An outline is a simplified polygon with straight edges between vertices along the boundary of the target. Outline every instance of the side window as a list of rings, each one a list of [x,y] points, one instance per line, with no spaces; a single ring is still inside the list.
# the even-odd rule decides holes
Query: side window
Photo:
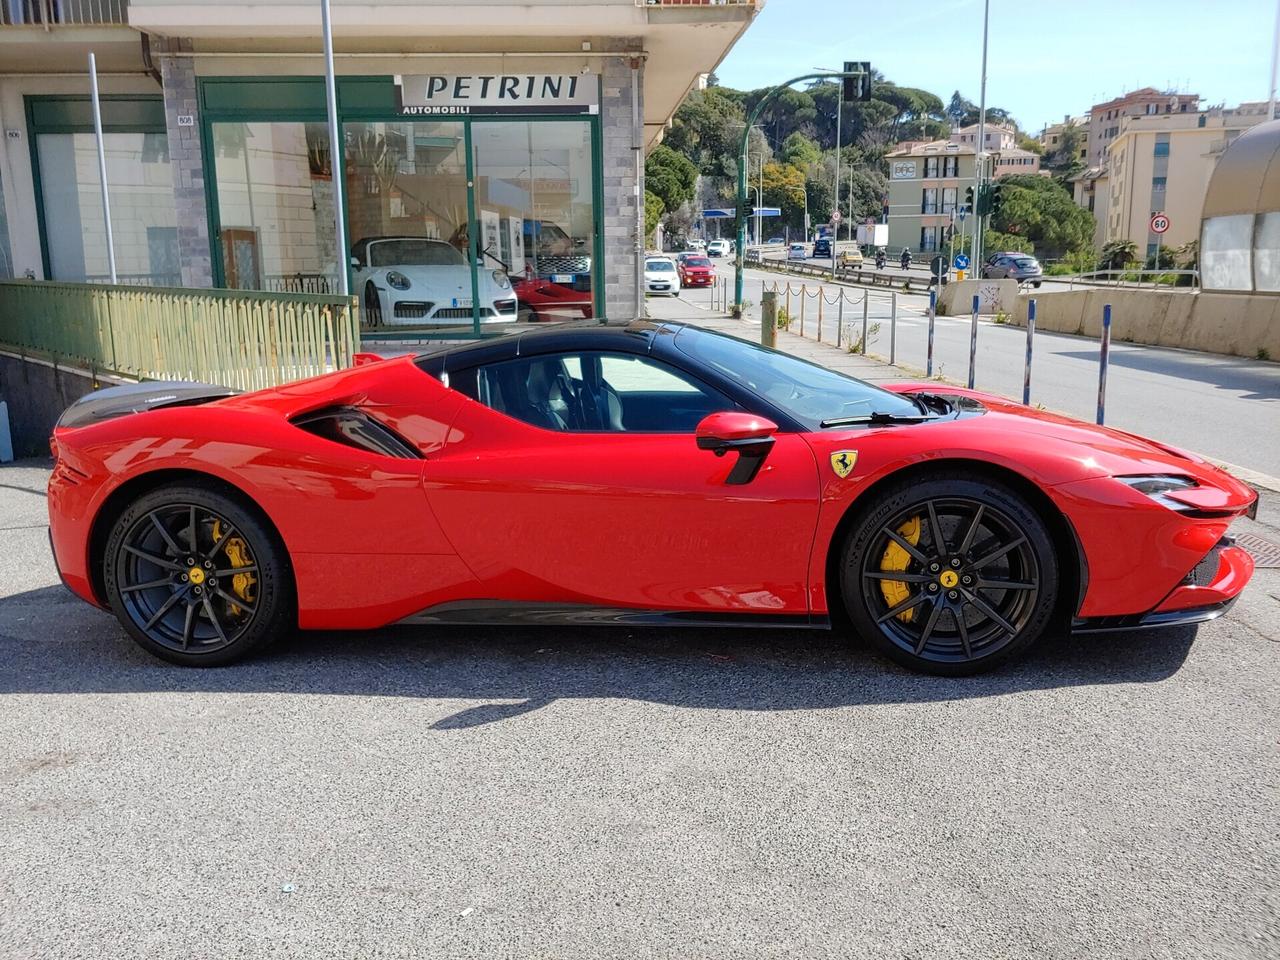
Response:
[[[697,423],[709,413],[737,408],[726,396],[675,368],[652,358],[622,353],[585,352],[524,357],[450,374],[452,387],[503,414],[543,429],[566,432],[694,433]]]

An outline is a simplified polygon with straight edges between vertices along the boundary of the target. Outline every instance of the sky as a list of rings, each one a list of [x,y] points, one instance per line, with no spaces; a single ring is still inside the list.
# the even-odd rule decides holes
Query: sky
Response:
[[[1022,128],[1031,132],[1143,85],[1198,94],[1209,104],[1268,99],[1277,0],[990,0],[987,104],[1010,110]],[[866,60],[896,84],[926,89],[947,100],[955,89],[977,104],[979,98],[983,0],[877,0],[768,0],[761,13],[715,72],[724,85],[747,89],[772,85],[818,67],[839,68],[845,60]]]

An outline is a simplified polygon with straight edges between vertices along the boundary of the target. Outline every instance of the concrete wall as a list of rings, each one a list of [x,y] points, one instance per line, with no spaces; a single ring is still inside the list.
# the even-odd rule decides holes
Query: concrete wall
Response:
[[[1013,314],[1018,302],[1019,283],[1013,280],[995,280],[967,279],[963,281],[953,281],[943,286],[938,305],[939,315],[967,315],[971,313],[973,296],[979,296],[979,314],[992,315],[1002,312]]]
[[[22,358],[6,353],[0,353],[0,399],[7,402],[15,457],[49,455],[48,439],[59,416],[71,403],[101,386],[108,386],[125,381],[101,382],[85,371]]]
[[[1100,337],[1103,305],[1112,304],[1112,339],[1255,358],[1263,351],[1270,359],[1280,359],[1280,296],[1105,288],[1018,295],[1015,322],[1025,326],[1028,300],[1034,295],[1037,301],[1037,329]]]

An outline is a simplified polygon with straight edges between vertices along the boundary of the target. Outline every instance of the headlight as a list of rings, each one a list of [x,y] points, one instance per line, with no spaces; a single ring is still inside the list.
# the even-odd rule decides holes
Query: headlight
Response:
[[[1144,494],[1169,509],[1181,512],[1196,510],[1196,508],[1169,498],[1166,493],[1195,488],[1199,485],[1193,478],[1179,475],[1139,475],[1137,476],[1123,476],[1114,478],[1135,490]]]
[[[408,290],[411,286],[411,282],[407,276],[395,270],[387,271],[386,278],[387,284],[397,290],[403,291]]]
[[[496,269],[492,271],[492,277],[494,281],[500,288],[505,289],[509,287],[510,285],[508,278],[502,270]]]

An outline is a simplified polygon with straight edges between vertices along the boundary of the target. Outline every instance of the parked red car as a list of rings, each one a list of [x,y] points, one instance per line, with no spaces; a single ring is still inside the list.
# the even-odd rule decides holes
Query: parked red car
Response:
[[[628,325],[565,324],[373,363],[245,395],[203,384],[149,383],[103,389],[72,404],[55,428],[48,498],[51,541],[62,580],[81,598],[112,611],[139,645],[171,663],[229,664],[292,629],[368,629],[401,621],[425,624],[584,623],[850,629],[900,664],[938,674],[978,673],[1020,654],[1051,626],[1089,632],[1198,623],[1221,616],[1246,586],[1254,560],[1226,534],[1234,519],[1256,513],[1255,491],[1207,461],[1156,442],[932,381],[876,386],[733,337],[682,324],[639,321]],[[1105,660],[1107,643],[1088,648]]]
[[[513,289],[518,301],[518,321],[525,322],[561,321],[580,318],[589,319],[593,314],[591,292],[575,290],[571,287],[555,283],[543,278],[532,277],[514,282]]]
[[[705,256],[698,255],[683,258],[678,261],[678,270],[681,287],[702,286],[708,286],[712,284],[715,278],[715,270],[710,259]]]

